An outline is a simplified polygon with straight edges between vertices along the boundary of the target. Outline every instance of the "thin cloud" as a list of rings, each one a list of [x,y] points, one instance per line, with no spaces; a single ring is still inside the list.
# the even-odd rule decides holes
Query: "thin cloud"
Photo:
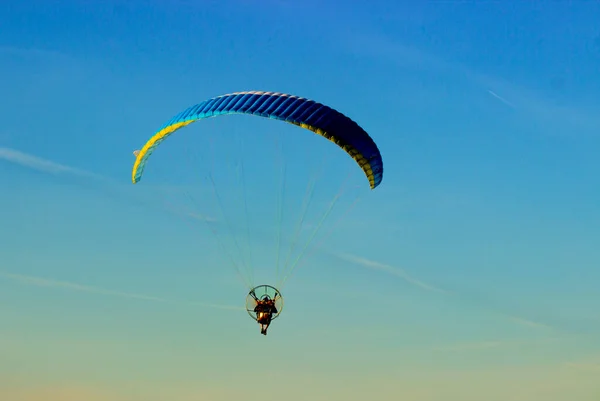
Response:
[[[465,296],[460,294],[451,292],[431,285],[420,280],[411,275],[404,269],[379,262],[362,257],[346,253],[331,253],[335,256],[345,261],[359,265],[365,268],[382,272],[398,277],[410,284],[423,290],[443,294],[465,300]],[[545,324],[502,312],[494,309],[494,313],[514,323],[532,328],[554,330],[553,327]]]
[[[501,101],[503,103],[513,108],[515,107],[515,105],[502,97],[491,90],[486,91],[492,96],[497,99]]]
[[[10,46],[0,46],[0,55],[19,56],[19,57],[58,58],[68,60],[74,60],[76,59],[64,53],[52,50],[36,48],[25,48]]]
[[[448,292],[432,285],[426,283],[412,276],[402,268],[397,267],[385,264],[375,261],[354,255],[345,253],[338,253],[334,255],[341,259],[351,263],[357,264],[372,270],[382,271],[400,278],[412,285],[427,291],[429,291],[447,294]]]
[[[0,159],[28,168],[42,172],[52,174],[67,174],[86,177],[92,177],[105,180],[105,178],[99,175],[83,170],[71,167],[48,160],[44,159],[10,148],[0,147]]]
[[[540,328],[551,329],[552,327],[548,325],[541,323],[518,317],[512,316],[507,316],[508,319],[512,321],[521,325],[537,328]]]
[[[217,219],[213,217],[206,215],[195,213],[189,213],[188,216],[194,219],[202,221],[211,222],[217,222]]]
[[[397,64],[438,71],[449,72],[465,78],[481,86],[495,89],[519,101],[509,102],[512,107],[525,111],[531,116],[541,119],[558,122],[562,122],[595,132],[600,128],[600,118],[591,110],[585,110],[580,107],[562,106],[546,98],[535,91],[512,83],[504,79],[477,72],[468,66],[458,62],[446,60],[438,56],[395,41],[383,35],[374,34],[354,33],[349,39],[345,36],[343,44],[348,50],[356,54],[386,59]],[[498,93],[493,91],[487,93],[493,96]]]
[[[59,163],[32,155],[15,149],[4,147],[0,147],[0,159],[20,166],[41,172],[55,175],[59,175],[63,174],[94,179],[119,188],[124,188],[123,183],[117,182],[107,177],[91,172]],[[203,215],[196,213],[184,213],[189,217],[198,220],[202,220],[208,222],[217,222],[217,219],[211,216]],[[162,208],[170,212],[181,215],[181,208],[170,205],[161,204]],[[155,189],[160,189],[163,187],[152,187]]]
[[[433,351],[441,351],[456,352],[476,350],[481,350],[499,348],[508,345],[515,344],[503,341],[485,341],[483,342],[475,342],[471,343],[455,344],[443,346],[435,347],[432,348]]]
[[[182,209],[190,209],[187,207],[177,206],[169,202],[165,202],[164,206],[163,204],[164,209],[173,214],[178,216],[186,221],[186,222],[191,223],[190,220],[201,221],[207,223],[216,223],[220,221],[216,218],[208,215],[202,214],[195,212],[185,211]]]
[[[458,352],[466,351],[487,350],[493,349],[514,347],[550,344],[558,342],[565,339],[554,337],[548,337],[550,338],[545,338],[528,341],[526,340],[513,340],[515,341],[507,340],[483,341],[477,342],[452,344],[435,347],[431,350],[437,351]]]
[[[176,301],[164,298],[140,294],[117,291],[76,283],[51,279],[40,277],[23,275],[6,272],[0,272],[0,276],[10,280],[16,281],[22,284],[39,287],[57,288],[109,296],[148,301],[193,306],[231,310],[244,310],[243,308],[227,305],[214,304],[210,303]]]

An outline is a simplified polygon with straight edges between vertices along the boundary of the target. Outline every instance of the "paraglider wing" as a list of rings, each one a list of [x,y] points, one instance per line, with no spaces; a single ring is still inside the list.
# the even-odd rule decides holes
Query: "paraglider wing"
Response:
[[[230,114],[249,114],[283,121],[312,131],[330,140],[340,147],[354,159],[364,172],[370,184],[371,189],[375,188],[381,183],[383,175],[383,162],[377,146],[369,135],[354,121],[337,111],[327,106],[314,101],[287,94],[268,92],[252,91],[228,94],[209,99],[191,107],[174,117],[160,128],[148,141],[136,155],[136,159],[132,172],[132,180],[134,184],[140,181],[148,158],[157,146],[175,131],[196,121],[207,118]]]

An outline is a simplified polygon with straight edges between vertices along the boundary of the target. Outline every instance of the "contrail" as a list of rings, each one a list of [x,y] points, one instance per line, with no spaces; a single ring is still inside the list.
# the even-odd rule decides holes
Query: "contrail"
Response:
[[[405,270],[401,268],[347,253],[333,253],[331,254],[345,261],[359,265],[369,269],[378,271],[393,275],[416,287],[426,291],[434,292],[450,296],[458,300],[468,301],[468,298],[461,294],[444,290],[422,281],[412,276]],[[554,330],[552,326],[502,312],[498,310],[491,311],[498,316],[520,325],[532,328]]]
[[[133,299],[173,304],[204,307],[209,308],[231,310],[244,310],[244,308],[228,305],[197,302],[189,302],[177,301],[164,298],[140,294],[117,291],[71,282],[54,280],[41,277],[23,275],[6,272],[0,272],[0,277],[19,282],[26,285],[41,287],[55,288],[59,288],[82,292]]]
[[[505,104],[513,108],[515,108],[515,105],[497,94],[493,91],[491,90],[486,91],[492,96],[499,100]]]
[[[435,287],[417,279],[408,274],[404,269],[397,267],[385,264],[354,255],[342,253],[338,253],[334,255],[343,260],[374,270],[382,271],[400,278],[412,285],[420,288],[424,290],[442,293],[449,293],[446,291]]]
[[[81,177],[90,178],[102,183],[110,185],[112,189],[118,189],[122,191],[125,189],[125,185],[110,178],[105,176],[38,157],[15,149],[4,147],[0,147],[0,159],[12,163],[41,172],[56,175],[64,174]],[[180,217],[188,217],[197,220],[203,220],[209,222],[217,222],[218,220],[214,217],[196,213],[182,213],[178,206],[160,204],[161,208]],[[141,204],[154,205],[154,200],[136,198],[135,201]],[[129,191],[126,196],[131,196]]]
[[[86,177],[92,177],[97,179],[106,180],[106,178],[100,175],[64,165],[45,159],[40,158],[14,149],[4,147],[0,147],[0,159],[39,171],[51,174],[68,174]]]

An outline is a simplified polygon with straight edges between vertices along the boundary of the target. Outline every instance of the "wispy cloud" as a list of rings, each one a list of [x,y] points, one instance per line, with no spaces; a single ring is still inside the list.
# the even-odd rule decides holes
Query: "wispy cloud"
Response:
[[[480,350],[498,348],[511,344],[504,341],[485,341],[479,342],[446,345],[431,348],[434,351],[454,351],[459,352],[463,351]]]
[[[563,106],[549,99],[545,96],[533,90],[501,78],[479,72],[465,64],[445,59],[412,46],[407,45],[383,35],[375,34],[355,33],[349,37],[345,37],[343,44],[349,51],[357,54],[386,59],[395,64],[450,73],[463,77],[485,89],[487,93],[504,102],[514,108],[527,113],[531,117],[557,123],[562,123],[595,132],[600,128],[600,119],[593,109],[585,109],[580,105]],[[512,101],[507,102],[505,96],[511,97]],[[497,94],[502,93],[506,95],[501,97]]]
[[[158,297],[117,291],[75,283],[50,279],[39,277],[22,275],[4,272],[0,272],[0,276],[9,279],[28,285],[43,287],[59,288],[76,291],[141,300],[166,303],[183,304],[191,306],[236,310],[245,310],[242,308],[232,306],[198,302],[188,302],[176,301]],[[51,174],[64,174],[77,176],[91,178],[121,186],[121,184],[114,182],[110,179],[101,175],[55,162],[50,160],[45,159],[13,149],[5,147],[0,147],[0,159],[12,163],[41,172]],[[208,216],[197,214],[189,214],[188,217],[209,222],[215,221],[215,219]],[[171,210],[173,213],[178,211]]]
[[[52,174],[67,174],[86,177],[91,177],[104,180],[105,178],[100,175],[54,162],[49,160],[40,158],[14,149],[5,147],[0,147],[0,159],[28,168],[42,172]]]
[[[216,218],[206,215],[195,213],[189,213],[188,216],[194,219],[207,222],[216,222],[217,220]]]
[[[515,107],[515,105],[499,95],[493,91],[492,90],[488,90],[488,93],[495,98],[499,100],[503,103],[513,108]]]
[[[527,341],[528,340],[497,340],[472,342],[444,345],[433,347],[432,350],[436,351],[457,352],[470,351],[485,350],[514,347],[539,345],[555,343],[562,340],[560,338],[554,337],[550,337],[548,338],[544,338]]]
[[[535,328],[540,328],[551,329],[552,327],[548,325],[519,317],[518,317],[507,315],[507,318],[512,321],[521,325],[527,326]]]
[[[64,53],[52,50],[47,49],[35,48],[27,48],[11,46],[0,46],[0,55],[4,54],[5,55],[25,57],[42,57],[46,58],[50,57],[67,59],[74,60],[74,58],[69,56]]]
[[[405,270],[401,268],[382,263],[347,253],[337,253],[334,255],[341,259],[370,269],[384,272],[393,275],[402,279],[408,283],[424,290],[447,294],[448,292],[420,280],[412,276]]]
[[[399,278],[411,285],[426,291],[438,293],[453,297],[458,300],[467,301],[469,297],[459,293],[449,291],[427,283],[419,279],[408,273],[405,269],[351,254],[346,253],[334,252],[332,255],[346,261],[363,267],[368,269],[382,272]],[[533,328],[554,330],[552,326],[514,315],[505,313],[497,309],[493,309],[493,313],[519,325]]]
[[[0,272],[0,277],[21,283],[21,284],[39,287],[43,287],[63,289],[109,296],[164,303],[203,307],[230,310],[244,310],[243,308],[227,305],[214,304],[210,303],[177,301],[164,298],[134,293],[118,291],[66,281],[62,281],[34,276],[23,275],[6,272]]]
[[[14,149],[6,147],[0,147],[0,160],[2,160],[44,173],[56,175],[64,174],[69,175],[94,179],[105,184],[110,184],[115,188],[123,189],[125,185],[102,175],[42,158]],[[181,207],[173,205],[165,200],[161,204],[161,208],[165,210],[178,215],[213,223],[218,221],[214,217],[193,212],[182,213]],[[153,189],[163,191],[172,187],[162,186],[164,187],[153,187]],[[153,197],[150,201],[146,200],[142,201],[138,199],[141,203],[155,202]],[[126,194],[131,197],[131,192]],[[176,187],[181,190],[181,187]]]

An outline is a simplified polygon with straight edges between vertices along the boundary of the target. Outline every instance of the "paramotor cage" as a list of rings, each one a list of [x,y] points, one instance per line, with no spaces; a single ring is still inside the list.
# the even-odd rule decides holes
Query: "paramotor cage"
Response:
[[[255,308],[260,302],[269,299],[274,301],[277,312],[273,314],[271,320],[275,319],[280,315],[284,305],[283,298],[281,292],[273,286],[267,285],[260,285],[253,288],[248,294],[246,300],[246,309],[251,318],[256,321],[257,319]]]

